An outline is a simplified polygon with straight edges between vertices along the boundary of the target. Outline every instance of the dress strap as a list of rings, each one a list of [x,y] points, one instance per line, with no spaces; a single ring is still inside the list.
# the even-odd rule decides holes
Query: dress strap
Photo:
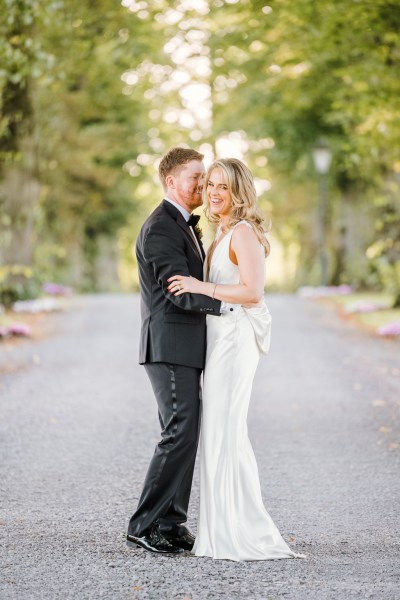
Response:
[[[253,229],[252,225],[248,222],[244,220],[241,220],[241,221],[237,223],[227,231],[223,237],[223,239],[231,237],[235,228],[242,224],[246,224],[249,228]],[[217,245],[219,245],[222,231],[220,224],[217,229],[215,240],[217,243]]]
[[[232,229],[232,231],[237,227],[240,225],[244,224],[248,226],[249,228],[253,229],[252,225],[247,221],[246,220],[242,220],[237,223],[236,223]]]

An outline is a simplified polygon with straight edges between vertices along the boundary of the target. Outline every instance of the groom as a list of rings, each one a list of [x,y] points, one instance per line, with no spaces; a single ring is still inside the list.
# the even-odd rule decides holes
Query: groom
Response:
[[[184,294],[176,297],[168,291],[168,278],[175,274],[188,275],[203,280],[204,251],[195,227],[200,217],[191,215],[192,211],[202,204],[202,185],[204,174],[203,155],[192,149],[172,148],[162,159],[159,166],[159,176],[164,189],[164,199],[142,226],[137,242],[136,250],[140,279],[142,323],[140,349],[140,364],[144,364],[156,398],[161,429],[161,437],[149,466],[137,509],[130,520],[127,537],[128,545],[138,546],[152,552],[173,554],[192,549],[195,537],[185,526],[198,441],[201,385],[200,378],[204,365],[206,338],[206,314],[221,315],[221,302],[202,295]]]

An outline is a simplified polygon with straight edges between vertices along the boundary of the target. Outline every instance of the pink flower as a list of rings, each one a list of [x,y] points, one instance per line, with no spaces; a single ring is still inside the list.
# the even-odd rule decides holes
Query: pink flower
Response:
[[[51,295],[70,295],[73,293],[73,289],[71,287],[63,286],[65,285],[49,282],[44,284],[42,288],[45,293]]]
[[[352,293],[352,288],[348,285],[342,285],[338,286],[322,286],[316,287],[308,286],[300,287],[298,291],[298,296],[305,298],[322,298],[337,295],[346,295]]]
[[[378,329],[378,335],[383,336],[396,336],[400,335],[400,321],[396,321],[398,322],[391,322],[386,324]]]
[[[387,302],[358,301],[346,305],[345,311],[348,313],[366,313],[373,312],[390,308]]]
[[[18,336],[29,337],[31,334],[31,330],[29,326],[24,323],[18,322],[13,322],[8,328],[8,333],[12,335]]]

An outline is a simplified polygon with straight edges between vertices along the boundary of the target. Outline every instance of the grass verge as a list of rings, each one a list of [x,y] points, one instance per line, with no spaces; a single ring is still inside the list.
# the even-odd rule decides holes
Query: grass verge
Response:
[[[390,294],[374,292],[357,292],[347,295],[334,296],[324,299],[323,301],[334,304],[338,308],[340,313],[343,318],[349,319],[355,324],[367,329],[372,332],[376,333],[379,328],[395,321],[400,322],[400,308],[386,308],[369,312],[347,312],[350,307],[356,303],[381,303],[390,306],[393,302],[394,298]],[[398,335],[396,339],[400,341],[400,337]]]

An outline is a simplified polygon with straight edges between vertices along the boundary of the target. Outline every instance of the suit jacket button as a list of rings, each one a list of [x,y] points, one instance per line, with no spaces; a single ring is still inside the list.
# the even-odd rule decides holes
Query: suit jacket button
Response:
[[[233,308],[230,308],[230,311],[233,311]]]

